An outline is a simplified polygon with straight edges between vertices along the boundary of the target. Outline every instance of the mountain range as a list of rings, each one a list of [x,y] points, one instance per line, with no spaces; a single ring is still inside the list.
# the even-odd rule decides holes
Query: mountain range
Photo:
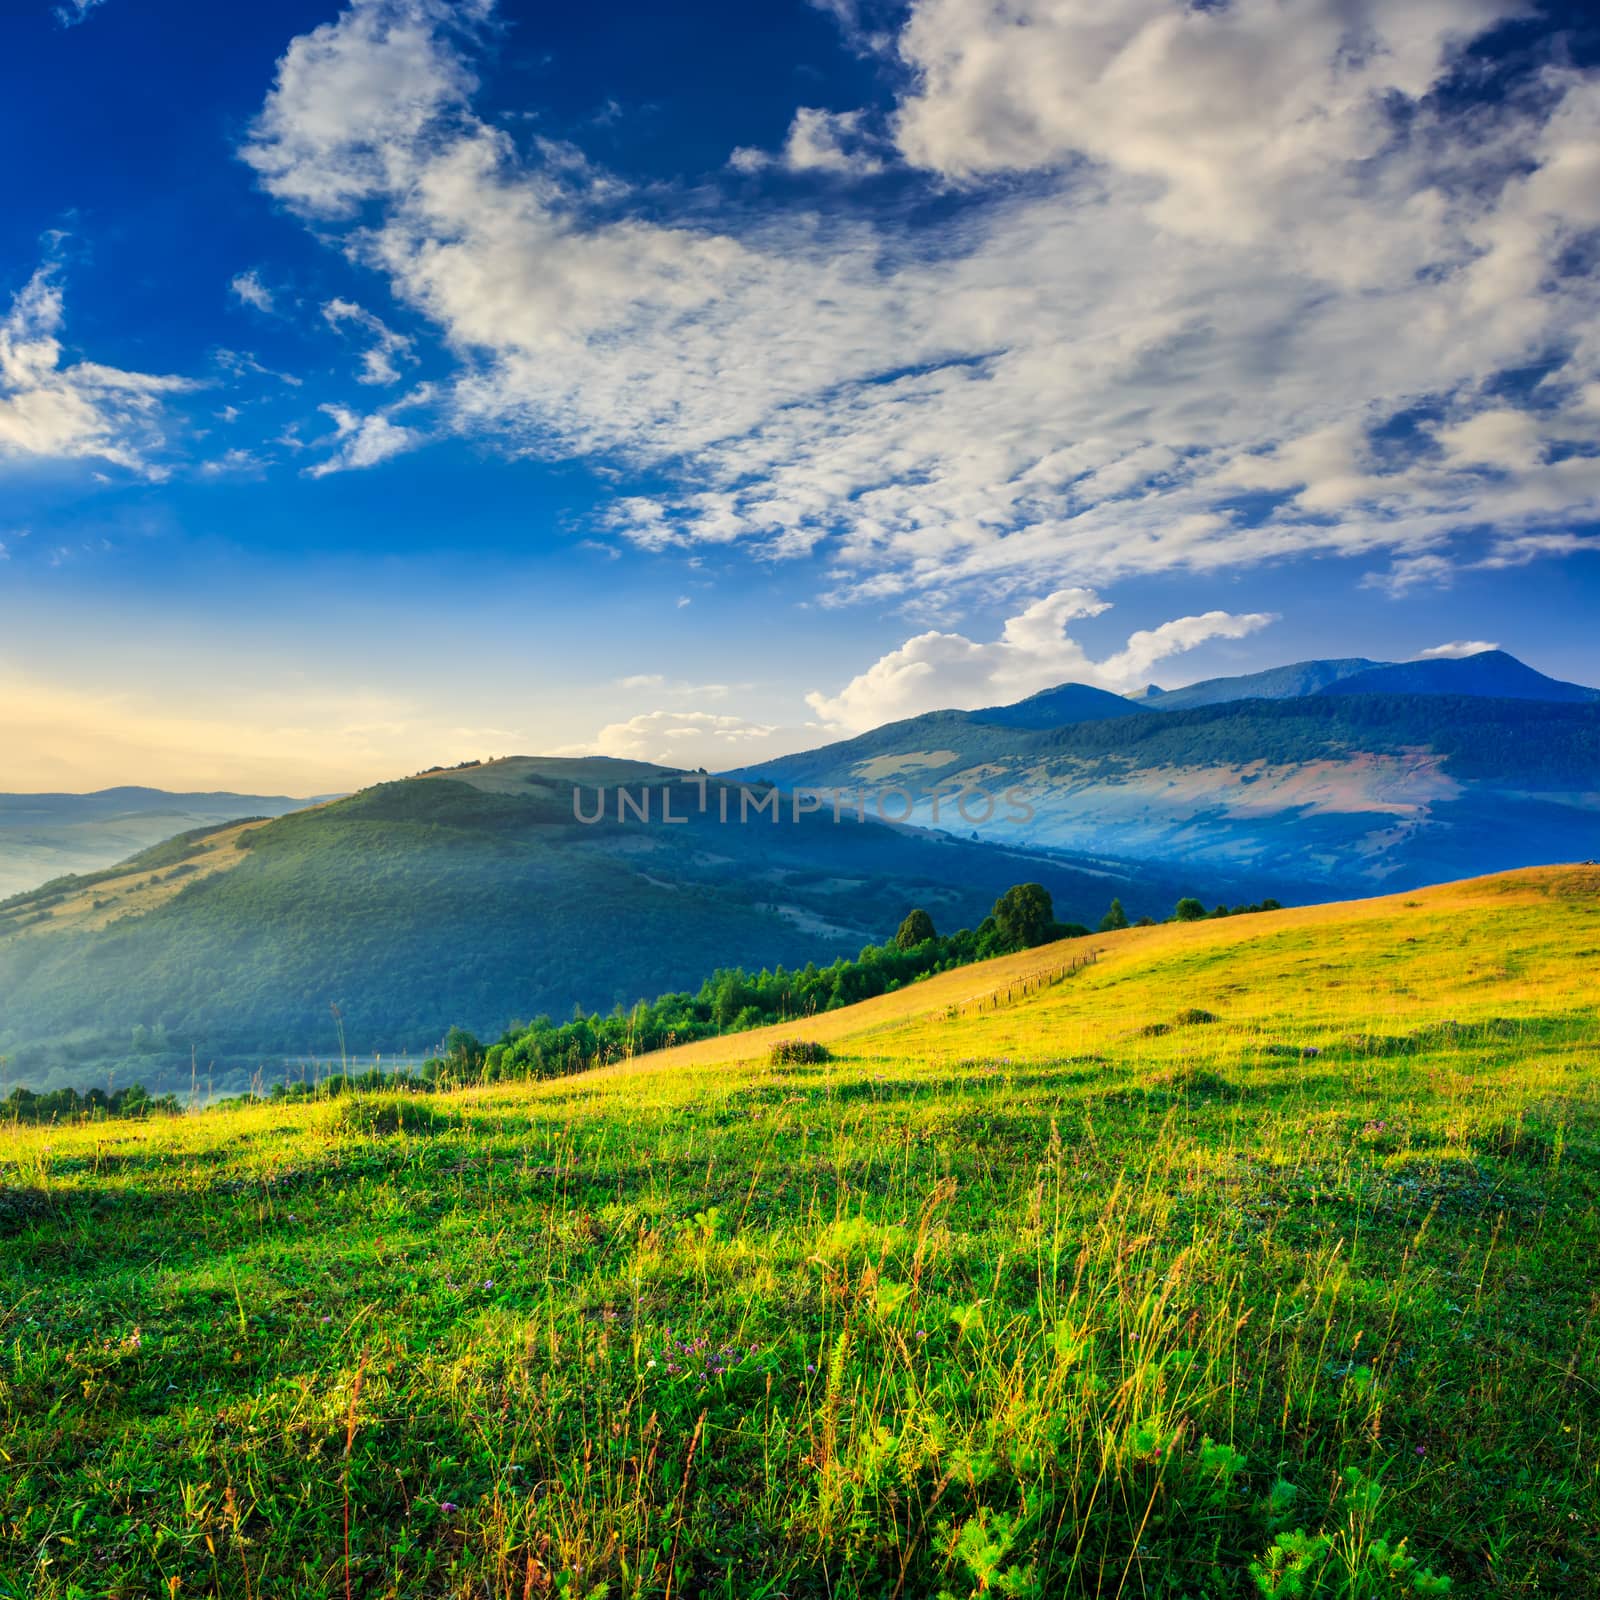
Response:
[[[1549,678],[1504,651],[1491,649],[1464,656],[1395,663],[1356,658],[1310,660],[1247,675],[1205,680],[1168,692],[1153,685],[1135,700],[1142,708],[1169,711],[1250,699],[1294,699],[1322,693],[1454,695],[1478,698],[1527,699],[1563,703],[1600,702],[1600,690]]]
[[[119,787],[91,793],[0,794],[0,901],[58,876],[95,872],[189,829],[249,817],[273,817],[314,803],[306,799],[226,793],[171,793],[151,788]]]
[[[1168,915],[1177,899],[1306,901],[1389,891],[1507,868],[1600,856],[1600,696],[1493,653],[1403,664],[1320,660],[1133,700],[1076,683],[983,711],[938,711],[718,778],[640,762],[523,757],[434,771],[259,820],[294,801],[113,790],[97,796],[12,797],[0,858],[42,818],[60,828],[164,828],[210,806],[214,816],[115,865],[68,875],[0,902],[0,1057],[34,1085],[121,1076],[187,1084],[191,1058],[235,1071],[300,1055],[423,1053],[454,1023],[491,1035],[516,1019],[609,1008],[698,983],[719,967],[822,963],[888,937],[911,906],[927,909],[942,932],[976,924],[1011,884],[1037,880],[1051,892],[1059,919],[1094,924],[1115,895],[1131,917]]]
[[[266,821],[190,831],[111,870],[58,881],[0,904],[0,1054],[34,1085],[120,1077],[188,1085],[191,1055],[243,1068],[286,1056],[426,1052],[453,1023],[493,1036],[515,1019],[606,1009],[700,982],[719,967],[821,964],[890,937],[909,908],[924,907],[942,932],[979,924],[1001,892],[1020,881],[1044,884],[1061,919],[1095,923],[1118,896],[1131,914],[1166,915],[1183,894],[1235,900],[1273,893],[1230,872],[1197,873],[995,843],[822,812],[795,813],[789,797],[639,762],[512,758],[374,786],[353,796]]]
[[[1358,894],[1600,854],[1600,691],[1546,677],[1501,651],[1397,664],[1353,659],[1308,662],[1125,701],[1081,685],[1064,685],[999,711],[938,711],[731,774],[810,792],[904,789],[912,821],[962,829],[976,836],[1316,884],[1327,894]],[[1025,792],[1031,815],[958,808],[955,798],[964,787]],[[1026,711],[1033,704],[1071,706],[1079,720],[1052,727]]]

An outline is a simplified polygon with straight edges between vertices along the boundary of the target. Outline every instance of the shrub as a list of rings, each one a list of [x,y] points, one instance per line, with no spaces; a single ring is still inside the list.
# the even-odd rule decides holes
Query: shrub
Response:
[[[418,1096],[402,1094],[377,1096],[353,1096],[344,1100],[334,1117],[333,1126],[338,1132],[357,1137],[381,1137],[404,1132],[412,1136],[426,1136],[440,1132],[449,1125],[449,1118]]]
[[[814,1041],[799,1039],[786,1039],[773,1042],[769,1051],[769,1062],[774,1065],[808,1065],[824,1063],[833,1059],[831,1052],[823,1045]]]
[[[1245,1097],[1246,1091],[1243,1087],[1212,1071],[1190,1065],[1178,1067],[1152,1075],[1151,1086],[1175,1094],[1198,1098],[1214,1098],[1224,1100],[1235,1100]]]

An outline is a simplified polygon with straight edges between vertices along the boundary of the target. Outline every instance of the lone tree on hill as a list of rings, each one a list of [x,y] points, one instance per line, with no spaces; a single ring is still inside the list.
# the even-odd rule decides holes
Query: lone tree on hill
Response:
[[[1192,897],[1185,897],[1179,900],[1175,908],[1174,919],[1180,922],[1186,922],[1205,918],[1207,914],[1204,905],[1199,899]]]
[[[936,937],[936,930],[930,915],[922,908],[915,908],[906,915],[897,932],[894,941],[897,948],[903,951],[912,949]]]
[[[1130,927],[1130,923],[1119,898],[1114,898],[1107,913],[1100,922],[1098,931],[1103,932],[1116,931]]]
[[[991,915],[997,942],[1002,949],[1015,950],[1030,948],[1045,942],[1051,937],[1055,924],[1052,900],[1048,892],[1038,882],[1015,885],[996,901]]]

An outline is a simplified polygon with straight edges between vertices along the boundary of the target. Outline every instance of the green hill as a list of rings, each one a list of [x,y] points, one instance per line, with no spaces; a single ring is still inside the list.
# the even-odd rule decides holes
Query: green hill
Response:
[[[99,871],[184,831],[246,817],[276,816],[317,802],[286,797],[216,793],[173,793],[147,788],[123,787],[86,794],[42,793],[0,795],[0,902],[58,877]]]
[[[892,1600],[895,1596],[1353,1599],[1600,1594],[1600,1339],[1593,1264],[1600,1241],[1600,1105],[1593,958],[1600,941],[1600,871],[1552,869],[1377,900],[1109,934],[1074,971],[1083,940],[952,972],[806,1025],[824,1060],[771,1059],[771,1036],[718,1039],[581,1076],[445,1094],[392,1094],[10,1132],[0,1145],[1,1593],[18,1596],[497,1596]]]
[[[1167,914],[1181,894],[1248,900],[1231,875],[1132,870],[1112,859],[1068,859],[818,813],[742,812],[740,792],[708,781],[706,814],[698,812],[698,784],[660,767],[522,758],[395,783],[266,823],[188,836],[115,872],[58,884],[0,906],[0,1047],[13,1075],[37,1086],[103,1081],[108,1070],[169,1088],[220,1060],[223,1082],[289,1055],[400,1055],[431,1050],[453,1023],[493,1037],[515,1020],[608,1009],[692,984],[720,966],[822,963],[890,936],[911,905],[924,905],[946,931],[979,923],[1001,891],[1022,880],[1046,884],[1061,919],[1096,923],[1114,895],[1134,914]],[[604,795],[607,820],[589,826],[574,820],[574,788],[587,811]],[[617,817],[620,782],[652,818]],[[682,822],[661,820],[666,796]]]

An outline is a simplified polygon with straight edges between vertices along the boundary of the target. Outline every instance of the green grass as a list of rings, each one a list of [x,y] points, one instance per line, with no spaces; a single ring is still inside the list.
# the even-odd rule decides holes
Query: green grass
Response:
[[[1094,965],[1066,978],[1048,949],[945,975],[816,1023],[833,1060],[772,1063],[766,1033],[710,1041],[575,1079],[427,1097],[273,1107],[0,1135],[0,1593],[22,1596],[756,1596],[1389,1595],[1587,1595],[1600,1592],[1600,1129],[1592,975],[1600,934],[1600,872],[1551,871],[1386,901],[1107,935]]]

